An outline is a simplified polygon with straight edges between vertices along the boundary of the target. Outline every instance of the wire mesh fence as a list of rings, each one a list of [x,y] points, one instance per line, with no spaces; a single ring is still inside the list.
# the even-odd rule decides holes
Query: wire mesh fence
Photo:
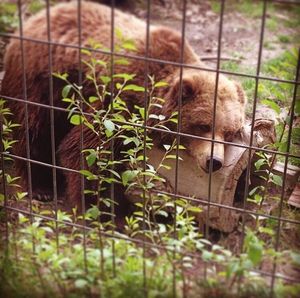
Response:
[[[25,22],[24,5],[35,1],[18,1],[12,3],[16,9],[18,29],[15,33],[0,32],[1,37],[12,40],[7,49],[1,93],[1,139],[2,212],[1,237],[9,256],[18,241],[31,245],[32,261],[38,268],[43,257],[35,262],[35,256],[50,249],[49,241],[54,240],[57,254],[63,253],[66,246],[80,254],[85,274],[80,273],[75,283],[75,288],[84,289],[96,270],[90,259],[96,258],[99,270],[100,290],[107,278],[121,279],[124,259],[132,257],[140,259],[141,264],[133,269],[142,279],[142,286],[135,284],[131,293],[147,297],[161,297],[152,292],[155,282],[153,276],[160,256],[166,254],[171,270],[164,269],[161,276],[172,283],[169,296],[190,297],[196,294],[193,282],[205,281],[212,288],[219,289],[217,281],[226,278],[228,289],[244,287],[246,278],[263,277],[268,289],[266,296],[279,296],[276,284],[299,284],[299,275],[285,273],[282,267],[282,258],[286,258],[282,236],[285,225],[300,227],[299,212],[287,206],[290,164],[293,158],[299,166],[299,152],[297,148],[297,123],[299,115],[299,94],[300,50],[294,51],[294,73],[287,78],[280,71],[274,76],[265,75],[262,69],[267,21],[277,5],[299,10],[299,1],[258,1],[253,4],[260,11],[255,19],[258,41],[256,48],[250,46],[249,51],[257,53],[255,67],[250,71],[223,68],[223,49],[228,9],[232,9],[232,1],[212,1],[217,7],[213,17],[216,25],[215,56],[206,64],[197,59],[187,39],[191,6],[200,7],[205,1],[180,1],[169,4],[177,7],[180,28],[176,31],[153,25],[154,11],[163,7],[169,1],[144,1],[144,21],[120,12],[119,1],[110,1],[104,6],[90,2],[77,0],[71,3],[54,5],[56,1],[38,1],[40,13]],[[262,81],[274,92],[268,84],[287,86],[290,97],[286,118],[276,127],[277,137],[275,141],[274,123],[257,117]],[[245,91],[224,76],[240,81],[247,80],[252,84],[248,99],[246,120],[244,121]],[[234,238],[234,251],[227,250],[213,239],[221,234],[217,230],[222,231],[222,237],[228,239],[238,231],[239,236]],[[280,114],[277,94],[265,98],[264,103]],[[135,244],[136,251],[133,247],[120,253],[120,240]],[[108,287],[106,291],[88,294],[112,297],[115,290]],[[277,158],[282,162],[283,169],[279,175],[274,171]],[[271,212],[265,208],[275,196],[276,208]],[[67,296],[66,288],[57,280],[59,294]],[[21,178],[21,192],[14,177],[14,170]],[[289,251],[289,260],[299,258],[299,254]],[[18,265],[22,262],[21,252],[15,252]],[[42,207],[37,207],[37,201],[51,201]],[[27,218],[32,230],[24,229]],[[97,249],[97,256],[91,256],[93,248]],[[71,274],[60,279],[70,280]],[[262,255],[268,255],[268,260],[262,260]],[[161,296],[168,296],[159,288]],[[38,269],[38,276],[44,274]],[[16,121],[20,126],[12,126]]]

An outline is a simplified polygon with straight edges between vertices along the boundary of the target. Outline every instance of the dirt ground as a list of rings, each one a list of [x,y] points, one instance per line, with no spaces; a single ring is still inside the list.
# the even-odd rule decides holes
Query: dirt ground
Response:
[[[252,17],[233,9],[225,4],[224,9],[221,50],[221,58],[237,58],[244,66],[254,67],[257,65],[262,19],[262,9],[261,16]],[[212,10],[212,1],[199,1],[187,1],[186,21],[185,36],[200,57],[209,58],[217,58],[220,19],[220,13]],[[182,23],[183,13],[179,6],[170,1],[161,1],[166,3],[165,7],[154,1],[156,3],[152,6],[151,21],[154,24],[165,25],[180,31],[182,30]],[[264,36],[264,41],[274,42],[277,34],[291,36],[300,32],[297,28],[286,28],[281,26],[275,34],[265,27]],[[270,48],[263,48],[262,61],[276,57],[286,48],[281,45],[276,43]],[[270,19],[271,16],[275,16],[283,20],[290,18],[290,11],[285,9],[279,12],[279,10],[269,12],[269,14],[267,9],[266,20]],[[144,8],[129,9],[139,17],[145,17],[146,12]],[[260,10],[254,0],[253,9]],[[210,62],[211,65],[215,64]]]

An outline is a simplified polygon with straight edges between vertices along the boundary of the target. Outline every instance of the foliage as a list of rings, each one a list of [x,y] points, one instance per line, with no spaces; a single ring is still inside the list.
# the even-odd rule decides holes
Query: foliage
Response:
[[[0,31],[4,32],[8,32],[12,31],[17,28],[18,23],[17,12],[17,5],[14,3],[7,2],[4,2],[0,3]]]
[[[294,84],[273,81],[264,79],[260,79],[257,88],[257,98],[258,102],[270,108],[274,113],[277,122],[276,129],[277,140],[274,148],[281,152],[286,152],[288,143],[288,132],[290,128],[289,124],[291,120],[290,113],[294,92]],[[291,80],[295,79],[298,55],[298,50],[295,48],[289,51],[286,51],[281,55],[262,64],[261,69],[261,76]],[[242,84],[245,90],[250,103],[252,106],[256,83],[255,79],[250,78],[242,79]],[[290,146],[290,153],[296,155],[300,154],[298,145],[299,139],[299,128],[293,126],[292,131],[292,140]],[[247,70],[235,62],[223,62],[222,67],[223,69],[235,72],[245,72],[250,74],[254,74],[254,69]],[[298,97],[296,97],[294,116],[299,116],[300,106]],[[300,165],[300,158],[289,158],[289,163],[296,165]],[[284,158],[278,155],[279,160],[284,161]],[[252,108],[248,111],[252,116]]]
[[[11,158],[4,154],[10,153],[11,147],[18,141],[11,138],[11,133],[13,129],[19,125],[15,123],[9,119],[11,115],[10,109],[6,107],[6,103],[4,99],[0,99],[0,117],[2,141],[2,145],[1,149],[2,153],[1,158],[1,164],[3,165],[0,170],[0,178],[2,182],[5,186],[6,193],[0,193],[0,206],[3,206],[5,203],[5,194],[7,199],[19,201],[20,200],[27,196],[27,192],[17,191],[12,191],[12,189],[19,189],[20,187],[18,184],[19,177],[15,177],[8,172],[5,167],[12,163],[12,158]]]
[[[255,297],[260,293],[267,297],[270,293],[264,281],[254,270],[260,266],[267,259],[276,256],[278,261],[282,259],[292,259],[299,263],[299,254],[287,252],[277,253],[267,247],[266,243],[257,237],[255,232],[247,229],[243,253],[239,256],[235,256],[229,251],[218,245],[213,245],[208,241],[199,237],[195,238],[194,231],[186,231],[184,236],[194,239],[195,246],[185,253],[184,245],[176,246],[171,245],[166,249],[147,244],[146,255],[144,249],[122,234],[115,232],[113,240],[109,232],[103,232],[103,241],[99,243],[99,234],[96,228],[87,228],[84,234],[82,228],[76,225],[75,217],[59,211],[58,218],[59,232],[52,220],[44,220],[37,216],[32,219],[19,213],[17,222],[9,225],[9,240],[1,250],[0,263],[1,273],[0,296],[25,297],[29,295],[33,297],[49,297],[54,295],[60,297],[79,297],[92,295],[96,297],[143,297],[145,289],[150,297],[173,297],[173,277],[175,277],[177,294],[180,298],[185,280],[190,279],[188,292],[192,296],[227,297]],[[283,297],[287,294],[294,298],[299,292],[299,287],[278,283],[275,289],[275,297]],[[201,257],[201,266],[207,266],[207,276],[205,280],[200,269],[196,269],[199,265],[198,257]],[[238,285],[241,280],[243,285],[243,290],[238,292]],[[51,216],[51,211],[40,214],[44,216]],[[192,251],[199,253],[195,256],[191,255]],[[188,272],[195,270],[192,275]]]

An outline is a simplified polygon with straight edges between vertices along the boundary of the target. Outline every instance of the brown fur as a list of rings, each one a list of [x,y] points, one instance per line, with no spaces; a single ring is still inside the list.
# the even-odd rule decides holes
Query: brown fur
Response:
[[[21,44],[19,40],[13,39],[8,47],[5,60],[5,75],[2,86],[2,94],[12,97],[23,98],[26,94],[28,101],[50,105],[48,53],[49,49],[47,43],[24,41],[24,56],[26,84],[26,93],[23,89],[23,82]],[[211,129],[213,118],[213,108],[216,74],[184,67],[183,74],[183,91],[181,115],[181,132],[211,138]],[[240,129],[244,122],[245,99],[243,90],[235,83],[220,74],[217,100],[215,138],[219,140],[227,140]],[[80,149],[79,145],[81,127],[72,127],[68,122],[66,113],[55,110],[55,139],[56,157],[60,166],[71,168],[76,170],[80,169]],[[28,109],[28,128],[31,159],[51,163],[50,110],[29,104]],[[81,25],[82,45],[88,45],[91,38],[109,48],[111,44],[111,11],[108,7],[94,3],[82,2]],[[78,32],[77,7],[76,3],[60,4],[51,9],[50,36],[51,41],[76,46],[79,41]],[[169,28],[152,26],[150,33],[148,57],[174,62],[181,62],[181,35]],[[170,83],[168,87],[159,89],[156,95],[166,100],[161,112],[167,116],[178,109],[180,68],[169,64],[151,62],[148,66],[149,73],[155,76],[156,81],[164,80]],[[146,53],[146,24],[133,16],[115,10],[115,27],[120,28],[126,38],[133,38],[138,51],[134,55],[144,57]],[[77,82],[79,65],[79,51],[75,48],[58,45],[51,45],[52,61],[52,72],[67,72],[71,81]],[[73,172],[58,172],[59,192],[64,190],[71,206],[80,203],[80,175]],[[42,11],[27,21],[24,27],[24,36],[47,42],[47,29],[46,12]],[[21,126],[16,135],[19,142],[13,151],[17,156],[26,157],[26,123],[24,116],[24,104],[11,100],[10,106]],[[195,139],[191,140],[182,138],[182,142],[186,145],[190,154],[196,158],[200,168],[207,170],[207,161],[210,156],[210,142]],[[34,194],[41,192],[51,192],[52,174],[51,169],[32,164],[32,185]],[[130,65],[115,65],[115,73],[125,73],[136,74],[135,84],[144,85],[146,64],[143,60],[130,59]],[[204,66],[185,40],[183,63],[195,66]],[[66,107],[61,100],[62,81],[53,79],[53,95],[54,105],[58,107]],[[93,148],[97,146],[97,140],[87,128],[83,126],[84,148]],[[28,188],[27,169],[23,161],[16,160],[17,173],[21,176],[23,186]],[[131,93],[125,98],[129,106],[136,104],[143,105],[144,97]],[[214,144],[214,157],[222,162],[224,158],[224,145]],[[156,143],[161,143],[167,139],[165,135],[155,134]],[[99,59],[110,61],[110,55],[97,54]],[[88,94],[94,91],[85,83],[84,91]],[[82,65],[83,73],[88,70]],[[62,183],[66,179],[66,185]]]

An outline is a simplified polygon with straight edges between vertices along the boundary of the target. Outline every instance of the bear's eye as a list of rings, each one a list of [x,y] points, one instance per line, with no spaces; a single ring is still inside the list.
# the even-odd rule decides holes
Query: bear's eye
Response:
[[[209,125],[197,125],[193,127],[193,130],[194,134],[198,135],[199,134],[207,133],[211,131],[211,126]]]
[[[200,125],[199,128],[201,131],[207,133],[211,131],[211,126],[209,125]]]
[[[238,135],[239,131],[235,132],[231,131],[227,132],[226,132],[224,136],[225,140],[225,141],[230,142],[232,142],[234,138]]]
[[[192,100],[194,97],[194,91],[192,86],[188,83],[184,82],[183,84],[182,91],[182,102],[183,104],[188,102]]]

